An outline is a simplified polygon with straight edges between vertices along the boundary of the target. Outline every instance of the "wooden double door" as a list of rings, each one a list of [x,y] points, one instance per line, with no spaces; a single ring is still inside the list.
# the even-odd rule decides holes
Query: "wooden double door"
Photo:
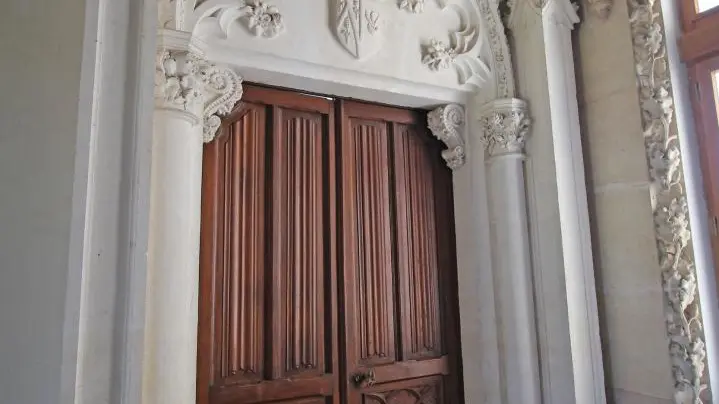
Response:
[[[219,137],[205,148],[203,182],[199,340],[198,353],[198,404],[292,403],[297,404],[381,403],[386,404],[458,404],[463,403],[458,329],[451,174],[440,158],[441,145],[426,132],[426,117],[420,112],[313,96],[246,85],[243,100],[224,122]]]

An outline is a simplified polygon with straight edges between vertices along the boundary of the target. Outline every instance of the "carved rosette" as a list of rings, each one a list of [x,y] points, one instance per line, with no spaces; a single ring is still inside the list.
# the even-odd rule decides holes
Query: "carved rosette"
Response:
[[[464,131],[465,119],[465,113],[464,109],[461,105],[453,104],[449,104],[445,106],[437,108],[428,114],[428,126],[433,135],[446,145],[447,149],[442,152],[442,156],[450,169],[455,170],[462,166],[465,161],[465,144],[462,133]]]
[[[276,6],[270,5],[260,0],[256,0],[242,9],[247,14],[248,26],[257,36],[261,36],[269,38],[277,37],[284,29],[284,24],[282,16]]]
[[[665,297],[665,315],[674,382],[674,402],[678,404],[699,404],[712,401],[705,370],[707,361],[693,249],[677,126],[674,121],[674,107],[670,77],[666,60],[666,47],[662,22],[661,3],[656,0],[628,0],[629,9],[643,130],[651,186],[650,192],[661,275]]]
[[[399,0],[398,5],[400,9],[406,10],[416,14],[424,12],[424,4],[425,0]]]
[[[430,44],[425,48],[422,63],[428,66],[431,70],[436,71],[447,69],[454,63],[457,57],[457,51],[445,43],[434,38],[430,40]]]
[[[238,21],[243,22],[246,26],[255,36],[270,39],[278,36],[285,31],[284,19],[278,7],[267,3],[261,0],[250,0],[241,5],[222,4],[213,9],[208,15],[216,15],[216,20],[225,36],[229,36],[229,32],[232,26]]]
[[[482,132],[480,138],[485,147],[486,154],[490,157],[511,154],[524,154],[524,148],[531,122],[526,103],[522,100],[511,98],[495,100],[484,106],[480,109],[479,125]]]
[[[155,81],[155,102],[156,108],[174,110],[181,112],[195,123],[203,123],[203,141],[208,142],[213,140],[221,122],[220,117],[229,113],[242,96],[242,79],[231,69],[214,65],[195,53],[188,51],[175,51],[164,49],[158,53],[156,64]]]

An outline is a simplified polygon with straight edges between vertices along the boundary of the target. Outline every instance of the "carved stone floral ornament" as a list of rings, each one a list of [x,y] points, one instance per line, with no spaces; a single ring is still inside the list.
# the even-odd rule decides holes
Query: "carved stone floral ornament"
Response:
[[[277,7],[261,0],[250,0],[234,6],[221,6],[217,12],[217,20],[222,31],[227,36],[231,26],[236,20],[244,21],[248,29],[256,36],[264,38],[273,38],[278,36],[285,30],[284,19]]]
[[[248,27],[254,32],[256,36],[263,36],[268,38],[272,38],[276,36],[284,30],[283,18],[276,6],[270,5],[260,0],[256,0],[251,4],[249,4],[242,9],[246,14],[248,22]]]
[[[481,109],[479,121],[480,129],[482,133],[481,140],[489,157],[508,154],[523,154],[526,140],[531,123],[526,104],[523,100],[513,99],[501,99],[493,101]]]
[[[449,45],[436,39],[431,39],[429,44],[426,48],[422,62],[432,70],[436,71],[446,69],[450,67],[454,63],[457,56],[457,51]]]
[[[447,149],[442,152],[442,156],[450,169],[455,170],[461,167],[465,162],[465,142],[463,138],[463,134],[465,122],[465,113],[464,108],[460,105],[454,104],[450,104],[445,106],[437,108],[428,114],[428,126],[433,135],[446,145]]]
[[[398,6],[401,9],[409,11],[413,13],[422,13],[424,10],[424,4],[425,0],[399,0]]]
[[[242,96],[242,79],[231,69],[216,66],[197,54],[189,51],[173,51],[165,49],[159,52],[156,60],[155,83],[155,103],[158,108],[174,110],[183,112],[187,118],[203,125],[203,141],[208,142],[212,141],[221,123],[221,116],[228,114]]]
[[[633,43],[644,139],[650,179],[650,192],[661,275],[665,297],[665,316],[674,382],[674,403],[679,404],[699,404],[712,402],[711,393],[708,388],[706,369],[706,353],[691,233],[677,127],[674,121],[674,107],[670,77],[667,64],[660,2],[656,0],[629,0],[630,23]]]

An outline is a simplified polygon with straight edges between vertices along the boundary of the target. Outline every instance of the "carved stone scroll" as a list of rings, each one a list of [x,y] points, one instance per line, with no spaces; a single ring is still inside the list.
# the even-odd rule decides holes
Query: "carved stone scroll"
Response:
[[[462,166],[465,161],[465,143],[463,138],[463,134],[465,122],[465,112],[462,106],[455,104],[450,104],[436,109],[428,113],[428,127],[435,137],[445,143],[447,149],[441,153],[450,169],[455,170]]]

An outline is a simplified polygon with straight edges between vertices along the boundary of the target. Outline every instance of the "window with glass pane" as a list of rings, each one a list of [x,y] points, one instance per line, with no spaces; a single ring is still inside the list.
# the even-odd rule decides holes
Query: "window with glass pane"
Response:
[[[719,6],[719,0],[696,0],[696,4],[697,12],[700,13],[704,12],[713,8]]]

